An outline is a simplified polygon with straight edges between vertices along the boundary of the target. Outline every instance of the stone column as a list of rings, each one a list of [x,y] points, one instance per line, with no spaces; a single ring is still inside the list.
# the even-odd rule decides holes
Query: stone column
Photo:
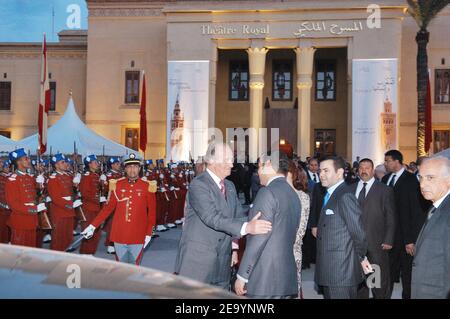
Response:
[[[250,79],[249,83],[250,91],[250,131],[249,142],[250,160],[253,161],[258,157],[258,130],[263,127],[263,93],[266,55],[269,50],[265,48],[254,47],[247,49],[249,60],[249,67]]]
[[[298,98],[299,102],[298,106],[297,141],[297,154],[302,158],[300,159],[305,160],[307,156],[312,156],[311,152],[311,99],[312,77],[314,54],[316,49],[313,47],[300,47],[293,50],[296,52],[297,79],[296,85],[298,90]]]

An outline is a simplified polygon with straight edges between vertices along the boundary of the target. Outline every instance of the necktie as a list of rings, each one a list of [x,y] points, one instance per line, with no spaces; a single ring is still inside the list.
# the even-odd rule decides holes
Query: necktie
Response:
[[[313,173],[313,180],[316,184],[317,182],[317,178],[315,173]]]
[[[395,173],[392,177],[391,182],[390,180],[389,186],[394,187],[395,185],[395,180],[396,176]]]
[[[226,190],[224,180],[221,180],[219,184],[220,184],[220,190],[223,195],[225,198],[226,200]]]
[[[433,205],[432,205],[429,210],[428,213],[428,219],[427,217],[428,221],[432,216],[435,211],[436,211],[436,207]]]
[[[323,207],[326,205],[330,197],[331,196],[329,192],[326,192],[326,194],[324,198],[323,205]]]
[[[358,201],[361,207],[362,207],[366,198],[366,187],[367,183],[364,182],[363,185],[363,187],[358,196]]]

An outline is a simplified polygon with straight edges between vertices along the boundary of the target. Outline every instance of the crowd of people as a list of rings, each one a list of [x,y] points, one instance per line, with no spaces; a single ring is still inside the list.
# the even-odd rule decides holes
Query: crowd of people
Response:
[[[327,299],[369,298],[390,299],[395,282],[402,281],[402,298],[449,298],[450,288],[450,161],[447,157],[420,157],[416,163],[404,164],[401,152],[394,150],[386,151],[384,164],[376,166],[370,158],[357,159],[352,165],[340,157],[307,158],[305,162],[282,152],[260,156],[257,164],[235,162],[235,155],[227,144],[211,143],[202,161],[195,163],[169,163],[165,165],[163,160],[143,161],[131,154],[124,158],[110,157],[105,164],[92,154],[83,158],[84,170],[63,154],[54,154],[47,163],[39,158],[33,160],[21,149],[11,152],[8,159],[0,160],[0,242],[33,247],[42,247],[44,242],[51,241],[50,249],[62,251],[70,249],[79,229],[81,234],[80,254],[95,254],[101,237],[101,229],[107,233],[105,244],[118,261],[139,265],[145,248],[159,232],[183,225],[174,269],[168,271],[254,298],[302,298],[302,271],[315,264],[315,282],[317,291]],[[244,204],[238,197],[243,192]]]
[[[309,158],[304,162],[280,152],[277,165],[273,165],[270,155],[261,157],[257,166],[247,163],[233,163],[233,153],[226,144],[211,144],[201,168],[202,174],[192,182],[187,198],[184,225],[175,268],[176,273],[223,288],[230,288],[240,295],[258,298],[302,298],[302,270],[315,263],[315,282],[317,290],[327,299],[369,298],[371,290],[373,298],[388,299],[392,297],[394,282],[402,282],[402,298],[448,298],[450,291],[450,160],[445,157],[420,158],[416,163],[404,164],[401,152],[394,150],[386,151],[384,164],[376,166],[370,158],[358,159],[352,166],[340,157]],[[238,203],[237,196],[240,191],[246,193],[250,184],[251,195],[248,213]]]

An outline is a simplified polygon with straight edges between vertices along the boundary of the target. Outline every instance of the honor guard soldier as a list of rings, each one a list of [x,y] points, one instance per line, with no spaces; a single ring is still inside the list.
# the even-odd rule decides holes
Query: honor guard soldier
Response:
[[[48,178],[50,174],[50,167],[49,162],[45,162],[48,165],[44,165],[44,160],[41,158],[38,160],[32,160],[31,162],[34,169],[34,174],[29,174],[35,177],[37,185],[39,202],[45,202],[47,207],[49,207],[51,200],[48,195],[48,191],[47,187],[48,183]],[[51,231],[47,229],[42,229],[38,228],[37,233],[37,246],[41,247],[43,243],[50,243],[52,238],[51,237]],[[51,224],[51,216],[48,215],[49,221]]]
[[[157,213],[156,220],[157,225],[156,230],[157,232],[161,232],[169,230],[164,225],[167,219],[168,212],[170,199],[168,192],[169,192],[168,185],[165,180],[164,170],[163,168],[156,171],[159,172],[157,182],[158,192],[156,196],[157,200],[157,204],[156,209]]]
[[[73,178],[69,175],[67,171],[69,167],[67,164],[67,158],[62,154],[56,154],[51,158],[51,162],[54,167],[55,171],[49,178],[48,185],[48,194],[51,198],[50,207],[51,220],[53,225],[52,238],[50,247],[52,250],[63,251],[70,245],[73,239],[74,218],[75,214],[74,209],[82,204],[80,200],[74,201],[73,182]]]
[[[38,213],[47,209],[44,203],[38,203],[36,179],[25,172],[32,167],[30,159],[25,152],[23,148],[14,151],[9,154],[10,159],[17,169],[15,173],[10,175],[6,183],[6,203],[11,210],[11,215],[9,219],[8,224],[11,230],[11,244],[33,247],[37,247]]]
[[[103,179],[98,172],[100,167],[96,155],[90,155],[84,158],[84,164],[87,169],[87,171],[82,175],[79,187],[83,203],[83,210],[85,214],[86,220],[80,224],[83,229],[90,225],[101,209],[101,203],[106,202],[106,197],[103,196],[102,191],[102,183],[106,183],[106,175]],[[80,254],[95,254],[101,235],[98,231],[93,237],[88,240],[83,241],[80,247]]]
[[[0,243],[5,243],[5,244],[9,243],[10,239],[10,231],[7,225],[11,212],[8,205],[6,203],[6,183],[10,174],[9,170],[10,166],[10,160],[5,160],[2,162],[0,162]]]
[[[106,174],[108,185],[111,180],[116,180],[122,177],[123,175],[121,169],[121,165],[120,158],[118,157],[112,157],[108,160],[108,164],[110,168],[109,172]],[[113,212],[112,214],[106,221],[103,227],[103,231],[106,232],[106,236],[105,241],[104,243],[107,248],[107,253],[110,254],[114,254],[115,252],[114,244],[110,239],[110,235],[111,229]]]
[[[108,201],[96,218],[91,223],[82,233],[85,238],[91,238],[94,234],[96,229],[114,210],[110,239],[114,242],[116,253],[116,260],[123,262],[130,263],[139,265],[142,257],[142,253],[146,246],[149,244],[156,220],[156,201],[155,194],[157,186],[155,181],[145,181],[139,178],[140,160],[136,158],[135,154],[131,154],[124,162],[126,176],[117,180],[110,180],[109,189]]]

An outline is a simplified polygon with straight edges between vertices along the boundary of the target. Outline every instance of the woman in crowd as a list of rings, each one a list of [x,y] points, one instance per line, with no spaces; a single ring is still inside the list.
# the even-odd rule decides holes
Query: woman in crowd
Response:
[[[301,211],[300,224],[296,236],[296,240],[294,246],[294,255],[297,267],[298,293],[299,298],[302,299],[301,279],[302,261],[302,248],[303,238],[305,234],[307,226],[310,210],[310,197],[307,192],[307,176],[305,170],[300,166],[297,168],[295,164],[292,161],[288,173],[286,177],[289,184],[291,185],[298,195],[301,203]]]

